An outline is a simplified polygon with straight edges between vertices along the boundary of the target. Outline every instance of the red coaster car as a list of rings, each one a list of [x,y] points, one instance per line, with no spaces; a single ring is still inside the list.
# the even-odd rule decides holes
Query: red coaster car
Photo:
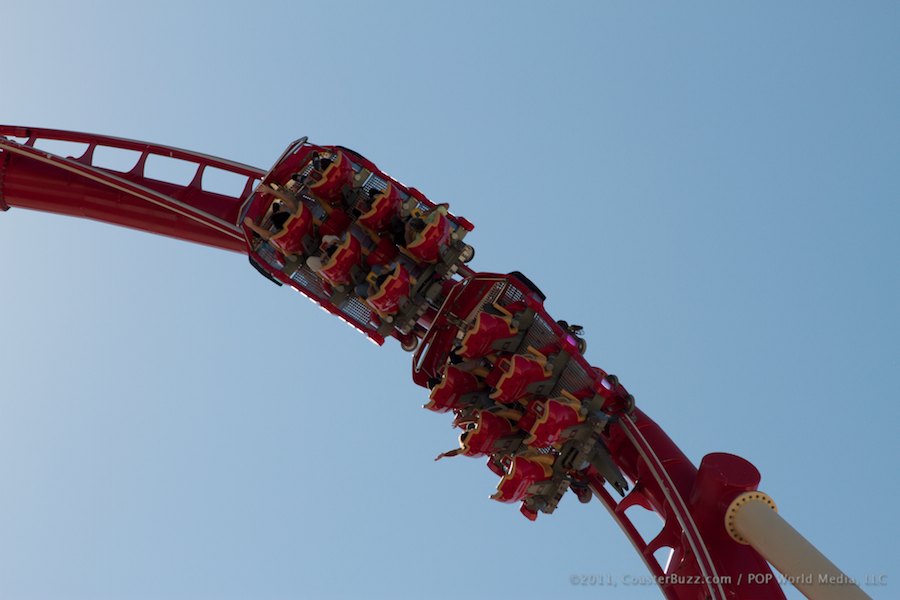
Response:
[[[251,264],[270,281],[292,287],[331,313],[336,314],[380,345],[388,335],[398,338],[406,349],[413,350],[427,325],[444,301],[444,295],[423,295],[422,310],[413,315],[424,324],[405,323],[404,330],[388,327],[392,325],[358,294],[335,294],[335,289],[356,282],[354,266],[365,253],[363,268],[390,265],[400,257],[413,285],[427,270],[432,278],[431,263],[422,262],[406,250],[406,232],[402,218],[408,212],[422,219],[422,231],[426,217],[436,210],[436,205],[414,188],[409,188],[378,169],[374,163],[352,150],[338,146],[318,146],[301,137],[289,145],[240,206],[239,222],[249,221],[264,231],[245,225],[246,242]],[[300,229],[283,234],[281,243],[265,243],[275,234],[264,226],[274,195],[282,199],[276,190],[284,190],[311,212],[314,224],[311,230],[306,229],[306,215],[292,226]],[[332,256],[307,256],[307,268],[287,269],[282,253],[300,253],[303,234],[308,232],[311,237],[343,236],[348,232],[357,239],[349,241],[352,246]],[[448,239],[461,240],[473,227],[466,219],[449,214],[445,209],[438,220],[436,234],[449,227]],[[356,221],[357,213],[344,204],[353,197],[347,190],[382,190],[357,203],[357,208],[363,209],[362,222]],[[384,300],[390,304],[398,304],[404,294],[387,290]],[[455,284],[448,265],[447,273],[439,273],[448,290]],[[424,251],[429,245],[427,239],[418,242]],[[391,305],[379,305],[386,311],[395,310]],[[461,256],[454,254],[454,260],[463,263]],[[439,247],[432,257],[441,256]],[[464,272],[465,266],[453,264]]]
[[[557,446],[561,440],[562,434],[566,429],[583,422],[585,418],[581,411],[581,402],[571,395],[564,391],[562,396],[545,400],[541,399],[532,401],[529,405],[524,416],[519,422],[519,427],[528,432],[529,436],[525,440],[525,444],[538,448]]]
[[[505,473],[498,484],[496,492],[490,498],[498,501],[508,503],[524,500],[529,496],[528,491],[532,485],[551,479],[553,471],[551,467],[556,457],[536,454],[531,456],[517,456],[504,458]]]
[[[346,233],[343,240],[328,260],[318,272],[321,277],[333,285],[342,285],[350,283],[351,279],[351,271],[353,267],[359,263],[361,255],[361,246],[359,241],[353,235]]]
[[[330,162],[322,168],[321,172],[315,169],[308,179],[307,184],[309,190],[322,200],[331,204],[338,204],[343,198],[342,191],[344,186],[351,183],[354,172],[349,160],[343,151],[339,150],[331,153]],[[314,168],[318,161],[320,164],[328,161],[325,157],[317,160],[314,156],[313,161]]]
[[[356,220],[361,225],[376,233],[383,231],[390,223],[394,216],[398,214],[403,199],[400,194],[398,189],[392,183],[388,182],[387,188],[375,195],[371,201],[370,208]]]
[[[409,296],[411,284],[409,272],[398,262],[394,269],[380,284],[376,291],[366,298],[366,303],[381,315],[392,315],[400,309],[401,300]]]

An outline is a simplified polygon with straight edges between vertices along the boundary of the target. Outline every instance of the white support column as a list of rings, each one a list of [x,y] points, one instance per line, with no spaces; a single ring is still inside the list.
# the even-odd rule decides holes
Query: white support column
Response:
[[[846,575],[780,516],[772,499],[762,492],[752,491],[740,495],[731,504],[726,512],[725,525],[731,537],[740,543],[750,545],[808,598],[812,600],[872,600],[858,586],[855,581]]]

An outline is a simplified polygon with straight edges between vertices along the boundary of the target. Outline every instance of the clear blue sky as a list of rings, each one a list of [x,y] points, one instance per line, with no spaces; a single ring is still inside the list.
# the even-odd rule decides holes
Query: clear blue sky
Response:
[[[0,122],[94,132],[167,143],[268,168],[289,141],[304,134],[320,144],[346,144],[475,223],[476,268],[487,271],[523,270],[548,293],[551,314],[586,326],[590,361],[618,375],[694,461],[711,451],[734,451],[755,463],[783,515],[853,577],[888,575],[888,588],[866,588],[876,598],[898,597],[898,396],[900,168],[900,4],[889,2],[701,3],[477,2],[299,2],[223,3],[9,2],[0,11]],[[479,460],[431,460],[456,442],[447,418],[420,409],[426,395],[409,381],[410,359],[395,343],[381,349],[297,295],[266,282],[238,255],[86,221],[15,210],[0,215],[0,598],[13,600],[503,598],[660,598],[656,588],[574,588],[571,574],[644,575],[639,558],[600,505],[565,501],[556,514],[528,524],[513,507],[488,500],[496,481]]]

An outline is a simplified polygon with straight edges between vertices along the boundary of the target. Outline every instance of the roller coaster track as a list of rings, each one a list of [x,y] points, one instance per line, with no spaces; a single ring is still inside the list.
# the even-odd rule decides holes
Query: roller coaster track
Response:
[[[779,599],[784,595],[765,558],[726,529],[726,512],[745,493],[755,494],[761,476],[749,462],[729,454],[709,454],[696,468],[652,419],[635,407],[631,396],[622,395],[603,405],[602,454],[584,472],[592,492],[624,532],[669,600],[729,599],[738,598]],[[120,138],[56,130],[0,125],[0,210],[18,207],[97,220],[255,256],[252,240],[241,226],[250,198],[271,172],[227,160],[176,148]],[[153,156],[172,158],[194,165],[194,175],[186,186],[150,178],[145,165]],[[232,197],[204,189],[204,173],[214,168],[246,180],[241,193]],[[662,519],[662,528],[653,539],[645,540],[625,511],[636,505],[652,511]],[[126,172],[102,166],[94,159],[99,149],[129,150],[137,160]],[[432,326],[443,312],[439,311],[418,322],[410,334],[422,339],[417,362],[434,334]],[[47,142],[76,144],[84,148],[80,156],[61,156],[40,148]],[[572,359],[604,382],[618,381],[587,364],[580,354],[570,350]],[[488,278],[460,263],[456,277],[467,281]],[[291,284],[291,280],[286,269],[263,273],[275,282]],[[663,548],[670,549],[668,561],[662,565],[655,556]],[[540,304],[533,304],[539,316],[552,323]],[[414,366],[415,381],[424,386],[426,379]],[[863,593],[816,597],[867,597]],[[443,310],[453,301],[445,298]],[[420,194],[411,188],[409,196]]]

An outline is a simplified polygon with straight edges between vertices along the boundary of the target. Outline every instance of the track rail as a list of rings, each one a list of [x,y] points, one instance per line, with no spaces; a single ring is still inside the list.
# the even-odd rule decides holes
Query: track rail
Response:
[[[250,166],[183,149],[114,137],[46,129],[0,125],[0,208],[20,207],[93,219],[243,253],[245,244],[238,220],[241,202],[250,194],[255,184],[266,172]],[[150,178],[146,173],[147,160],[153,156],[172,158],[196,165],[192,179],[186,186]],[[227,196],[202,189],[203,177],[207,169],[216,169],[247,178],[240,196]],[[110,148],[134,152],[137,156],[135,165],[125,173],[97,165],[95,157],[98,148]],[[83,144],[86,148],[79,157],[62,157],[36,147],[42,140]]]

